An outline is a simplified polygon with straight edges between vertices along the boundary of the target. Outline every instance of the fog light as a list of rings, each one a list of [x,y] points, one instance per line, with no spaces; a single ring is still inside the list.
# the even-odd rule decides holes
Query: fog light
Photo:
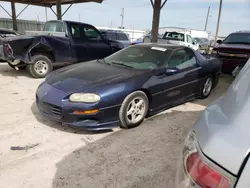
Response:
[[[80,111],[81,110],[76,110],[72,113],[79,115],[90,115],[98,113],[100,111],[98,109],[94,109],[92,110],[86,110]]]

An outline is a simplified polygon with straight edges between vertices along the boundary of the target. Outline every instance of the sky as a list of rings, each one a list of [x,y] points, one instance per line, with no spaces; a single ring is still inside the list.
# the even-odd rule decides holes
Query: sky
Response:
[[[150,0],[104,0],[102,4],[94,3],[88,3],[76,4],[71,7],[68,12],[64,15],[63,19],[68,20],[79,21],[91,24],[96,26],[111,27],[116,27],[121,26],[121,12],[124,7],[124,28],[141,29],[151,29],[152,21],[152,8]],[[168,0],[161,12],[160,27],[172,26],[199,29],[203,30],[205,26],[205,22],[208,8],[210,5],[211,9],[207,29],[214,34],[216,29],[216,25],[218,17],[219,4],[219,0]],[[223,0],[223,4],[219,34],[221,36],[225,36],[232,32],[239,30],[250,30],[250,0]],[[21,19],[25,19],[45,21],[46,20],[45,7],[30,6],[17,18]],[[47,9],[48,20],[56,19],[56,17],[50,9]],[[16,4],[16,8],[17,14],[26,6],[22,4]],[[1,2],[0,4],[10,12],[11,12],[10,3],[5,3]],[[9,17],[2,9],[0,12],[0,18],[7,18]],[[62,9],[65,10],[68,6],[63,6]]]

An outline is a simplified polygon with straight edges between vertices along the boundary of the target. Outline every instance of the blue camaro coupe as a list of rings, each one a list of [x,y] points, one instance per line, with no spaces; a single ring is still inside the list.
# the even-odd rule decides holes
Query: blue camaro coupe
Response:
[[[171,107],[181,104],[199,97],[204,98],[208,97],[212,89],[217,85],[222,63],[218,59],[211,57],[205,57],[189,48],[184,46],[172,45],[142,44],[138,44],[119,51],[104,59],[97,60],[73,65],[59,69],[49,74],[43,83],[38,87],[36,95],[36,102],[40,112],[49,118],[60,122],[64,125],[91,130],[98,130],[111,129],[120,126],[124,128],[131,128],[140,125],[146,116],[150,116]]]

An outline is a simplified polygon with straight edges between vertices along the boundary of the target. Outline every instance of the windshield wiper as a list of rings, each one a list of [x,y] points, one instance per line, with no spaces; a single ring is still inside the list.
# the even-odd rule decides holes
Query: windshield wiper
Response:
[[[108,64],[104,58],[102,59],[98,59],[96,60],[100,63],[104,63],[110,65],[111,65],[109,62]]]
[[[135,67],[127,65],[122,63],[114,62],[112,62],[111,65],[114,65],[112,64],[117,65],[118,65],[129,68],[133,69]]]

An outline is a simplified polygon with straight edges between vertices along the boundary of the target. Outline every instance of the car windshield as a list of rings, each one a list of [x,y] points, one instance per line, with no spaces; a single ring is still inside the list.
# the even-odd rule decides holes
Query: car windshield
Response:
[[[174,40],[180,41],[184,41],[184,34],[175,32],[166,32],[163,37],[163,39]]]
[[[170,50],[165,48],[159,47],[142,46],[136,45],[138,46],[132,46],[119,51],[112,55],[106,58],[105,57],[105,62],[108,64],[116,66],[121,66],[138,70],[152,70],[163,66],[166,62],[170,54]]]
[[[223,43],[226,44],[246,44],[250,45],[250,33],[236,33],[229,35],[224,41]]]

